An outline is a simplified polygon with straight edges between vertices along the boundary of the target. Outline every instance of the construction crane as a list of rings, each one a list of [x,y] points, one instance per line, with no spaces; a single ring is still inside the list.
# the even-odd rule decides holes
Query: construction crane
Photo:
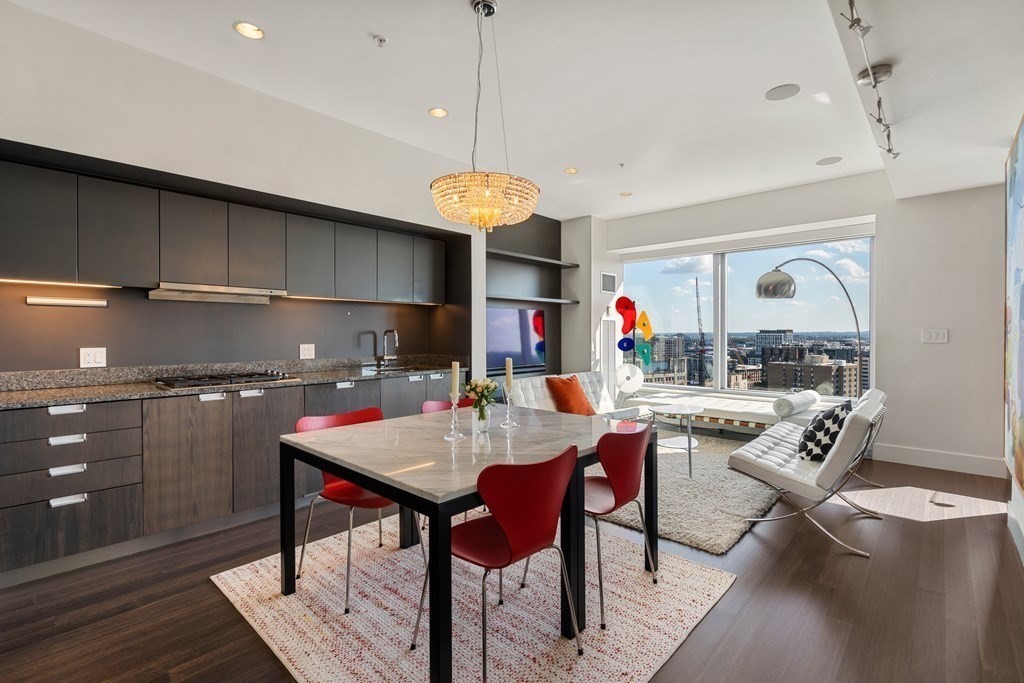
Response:
[[[698,376],[698,386],[705,386],[707,373],[706,362],[706,340],[703,327],[700,298],[699,283],[699,277],[695,277],[695,289],[697,313],[698,333],[698,366],[697,370]]]

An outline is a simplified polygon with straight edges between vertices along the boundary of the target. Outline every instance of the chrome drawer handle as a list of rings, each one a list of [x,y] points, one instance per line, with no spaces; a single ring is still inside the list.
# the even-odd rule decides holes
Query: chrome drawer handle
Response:
[[[48,446],[58,446],[83,443],[87,441],[87,434],[75,434],[60,436],[48,437]]]
[[[441,373],[435,373],[429,375],[429,378],[433,380],[434,379],[443,379],[445,374]]]
[[[201,394],[198,397],[201,402],[213,401],[226,400],[226,393],[224,392],[217,393]]]
[[[408,381],[411,382],[418,382],[423,380],[423,378],[424,377],[416,375],[418,376],[412,376],[408,377]]]
[[[253,389],[251,390],[243,390],[239,392],[240,398],[261,397],[265,394],[263,389]]]
[[[343,382],[336,382],[336,389],[340,389],[353,388],[355,383],[352,381],[345,381]]]
[[[48,473],[50,477],[56,477],[69,475],[79,473],[83,473],[87,471],[87,463],[82,463],[78,464],[49,468]]]
[[[88,493],[81,493],[68,496],[52,499],[49,500],[49,508],[56,508],[81,503],[88,501]]]
[[[73,405],[52,406],[47,409],[49,416],[59,415],[82,413],[86,412],[86,404],[71,404]]]

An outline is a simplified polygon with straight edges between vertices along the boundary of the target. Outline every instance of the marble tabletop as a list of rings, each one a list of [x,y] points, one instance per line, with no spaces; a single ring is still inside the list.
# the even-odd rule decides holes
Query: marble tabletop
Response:
[[[675,417],[702,413],[704,409],[703,405],[693,402],[677,402],[666,405],[650,406],[650,410],[655,413],[668,417]]]
[[[442,438],[450,429],[450,412],[446,411],[282,436],[281,441],[430,501],[438,503],[475,491],[478,474],[488,465],[499,463],[529,464],[550,459],[574,443],[582,456],[595,452],[598,439],[604,434],[619,431],[633,431],[646,425],[614,420],[598,416],[585,416],[523,408],[516,409],[515,417],[520,426],[509,431],[498,426],[504,419],[504,410],[492,410],[489,432],[480,433],[473,432],[473,408],[459,409],[460,430],[467,438],[450,443]]]

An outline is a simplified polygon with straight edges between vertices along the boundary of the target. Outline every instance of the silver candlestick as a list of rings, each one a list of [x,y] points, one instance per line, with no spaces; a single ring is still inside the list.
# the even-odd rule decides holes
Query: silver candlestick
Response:
[[[511,398],[510,391],[506,390],[505,394],[506,402],[506,419],[500,426],[505,429],[513,429],[519,426],[514,420],[513,411],[513,403]]]
[[[455,393],[450,394],[451,404],[451,417],[450,432],[444,436],[444,439],[452,442],[464,439],[465,435],[459,432],[458,405],[459,394]]]

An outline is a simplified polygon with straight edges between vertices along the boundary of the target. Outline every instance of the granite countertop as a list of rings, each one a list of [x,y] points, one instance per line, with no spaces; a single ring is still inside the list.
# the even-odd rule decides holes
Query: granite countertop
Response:
[[[401,370],[378,373],[359,366],[351,366],[302,372],[288,372],[295,381],[240,384],[227,387],[201,387],[171,390],[164,390],[149,382],[138,382],[6,391],[0,391],[0,410],[43,407],[82,403],[157,398],[282,387],[326,384],[344,381],[361,381],[394,377],[406,377],[419,374],[450,371],[451,365],[424,364],[407,366]]]

